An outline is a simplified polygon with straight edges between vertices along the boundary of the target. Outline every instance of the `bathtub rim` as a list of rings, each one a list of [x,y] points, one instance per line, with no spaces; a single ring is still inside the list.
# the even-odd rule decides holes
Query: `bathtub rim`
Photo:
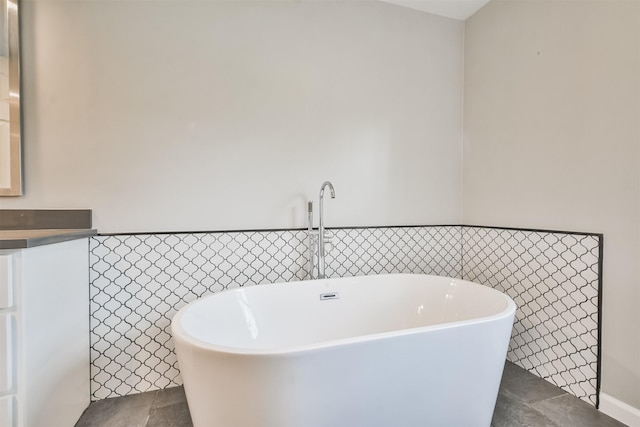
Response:
[[[392,276],[396,277],[409,276],[432,277],[441,279],[445,278],[456,282],[470,284],[483,287],[502,296],[507,301],[507,306],[500,312],[487,316],[477,318],[430,325],[362,335],[354,337],[334,339],[317,343],[285,347],[273,349],[254,349],[224,346],[208,342],[195,337],[188,333],[181,325],[181,318],[190,306],[224,292],[234,292],[245,291],[247,287],[228,289],[201,297],[189,303],[180,309],[171,320],[170,330],[174,341],[181,340],[200,350],[212,351],[231,355],[252,356],[267,356],[292,355],[321,350],[326,348],[349,345],[395,337],[399,337],[472,325],[479,325],[513,317],[517,308],[516,304],[507,294],[482,284],[462,279],[449,277],[424,274],[400,273],[391,273],[389,274],[381,274],[334,278],[320,279],[326,281],[340,281],[344,279],[362,278],[372,276]],[[249,286],[276,286],[286,284],[299,284],[303,287],[305,282],[315,281],[319,279],[274,283],[268,282]]]

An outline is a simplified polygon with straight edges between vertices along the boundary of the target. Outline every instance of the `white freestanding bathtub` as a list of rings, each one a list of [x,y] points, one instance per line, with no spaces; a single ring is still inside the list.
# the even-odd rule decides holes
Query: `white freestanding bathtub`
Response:
[[[462,427],[490,425],[501,378],[516,307],[509,297],[488,287],[462,280],[435,276],[394,274],[259,285],[220,292],[191,303],[178,312],[172,322],[172,333],[194,427],[290,427],[449,426]]]

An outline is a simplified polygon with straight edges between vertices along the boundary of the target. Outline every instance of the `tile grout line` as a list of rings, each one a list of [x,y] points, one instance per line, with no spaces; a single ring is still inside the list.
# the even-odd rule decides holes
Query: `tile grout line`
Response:
[[[569,394],[563,391],[563,393],[559,395],[539,400],[533,402],[529,402],[521,400],[518,395],[507,389],[501,392],[511,398],[519,404],[524,406],[529,410],[539,415],[553,424],[547,427],[559,427],[556,422],[549,417],[542,411],[533,405],[537,403],[563,396]]]
[[[160,390],[155,390],[154,393],[152,401],[151,399],[151,404],[148,409],[144,423],[145,424],[141,427],[147,427],[151,414],[155,406],[156,401]]]

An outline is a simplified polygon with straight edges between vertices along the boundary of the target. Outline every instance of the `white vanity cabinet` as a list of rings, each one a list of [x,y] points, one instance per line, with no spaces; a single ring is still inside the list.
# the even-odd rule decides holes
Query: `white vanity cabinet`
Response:
[[[83,411],[89,404],[89,295],[88,238],[74,240],[23,249],[0,250],[0,426],[15,427],[73,427]]]

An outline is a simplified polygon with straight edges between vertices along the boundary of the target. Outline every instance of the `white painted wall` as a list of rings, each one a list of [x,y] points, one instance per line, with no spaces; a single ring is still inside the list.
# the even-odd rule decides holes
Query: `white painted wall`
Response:
[[[24,0],[23,29],[25,197],[2,200],[2,208],[93,208],[95,225],[100,232],[201,230],[306,227],[306,200],[316,200],[323,180],[332,180],[338,197],[325,203],[327,226],[457,223],[461,220],[461,181],[463,22],[379,2],[291,2],[123,1]]]
[[[567,1],[506,1],[494,0],[467,21],[465,31],[464,150],[463,222],[469,224],[532,227],[604,233],[603,353],[602,392],[640,409],[640,163],[640,1],[571,2]]]

